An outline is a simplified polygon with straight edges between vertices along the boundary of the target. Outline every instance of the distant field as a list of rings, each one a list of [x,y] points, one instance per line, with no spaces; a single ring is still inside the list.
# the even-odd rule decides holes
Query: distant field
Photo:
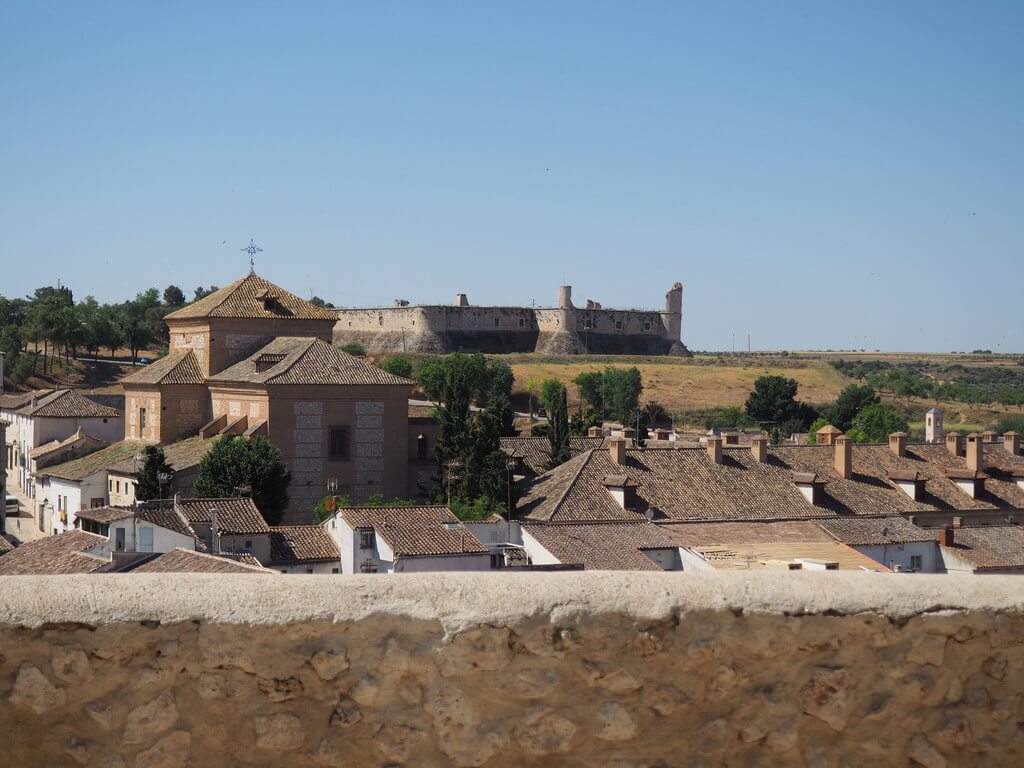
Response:
[[[581,360],[577,358],[544,358],[533,362],[526,355],[506,358],[515,373],[515,391],[526,392],[532,383],[537,385],[545,379],[556,378],[567,385],[571,399],[575,401],[575,388],[571,380],[582,372],[603,370],[606,366],[627,367],[635,366],[640,370],[644,383],[643,401],[656,400],[671,412],[744,404],[757,377],[765,375],[781,375],[795,379],[799,385],[799,399],[809,402],[828,402],[835,399],[847,382],[844,377],[824,362],[807,360],[792,366],[781,360],[762,361],[756,365],[731,359],[725,365],[716,365],[712,359],[683,360],[660,357],[602,358]]]

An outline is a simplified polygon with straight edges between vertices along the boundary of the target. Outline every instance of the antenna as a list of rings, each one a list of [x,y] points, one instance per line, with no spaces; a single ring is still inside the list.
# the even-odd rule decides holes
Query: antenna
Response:
[[[241,251],[249,254],[250,266],[250,272],[254,274],[254,259],[256,254],[263,252],[263,249],[255,245],[253,238],[251,238],[249,245],[240,249]]]

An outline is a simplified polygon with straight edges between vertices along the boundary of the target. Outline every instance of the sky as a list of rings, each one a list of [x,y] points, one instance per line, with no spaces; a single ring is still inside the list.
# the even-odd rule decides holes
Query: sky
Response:
[[[399,296],[415,303],[449,303],[461,291],[475,304],[553,305],[559,284],[571,284],[577,305],[591,298],[608,307],[661,307],[673,281],[684,284],[683,340],[694,349],[751,348],[1024,351],[1021,311],[1024,279],[1024,4],[1017,2],[483,2],[33,2],[0,5],[0,294],[13,297],[59,281],[81,297],[117,302],[149,287],[223,285],[247,273],[249,238],[261,246],[256,271],[293,292],[351,306],[388,304]]]

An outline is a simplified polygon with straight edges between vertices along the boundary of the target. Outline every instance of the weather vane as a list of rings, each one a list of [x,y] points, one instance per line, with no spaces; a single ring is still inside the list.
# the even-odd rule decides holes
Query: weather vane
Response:
[[[254,273],[254,263],[255,255],[263,251],[263,249],[255,245],[253,238],[251,238],[248,246],[244,247],[240,250],[249,254],[250,260],[250,271]]]

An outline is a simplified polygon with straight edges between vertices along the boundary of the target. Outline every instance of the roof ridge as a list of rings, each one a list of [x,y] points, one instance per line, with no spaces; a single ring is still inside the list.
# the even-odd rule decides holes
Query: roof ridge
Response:
[[[583,469],[587,467],[593,455],[595,450],[603,450],[594,448],[583,452],[581,455],[586,457],[580,464],[573,475],[571,480],[563,491],[558,500],[553,506],[551,513],[546,519],[549,523],[557,513],[567,497],[569,493],[575,486],[578,481]]]
[[[295,366],[312,348],[315,342],[321,340],[316,337],[309,337],[304,339],[305,344],[305,348],[300,350],[293,358],[290,363],[287,363],[285,368],[269,377],[265,383],[272,383],[277,379],[292,370]],[[302,337],[291,337],[294,338],[304,338]]]

